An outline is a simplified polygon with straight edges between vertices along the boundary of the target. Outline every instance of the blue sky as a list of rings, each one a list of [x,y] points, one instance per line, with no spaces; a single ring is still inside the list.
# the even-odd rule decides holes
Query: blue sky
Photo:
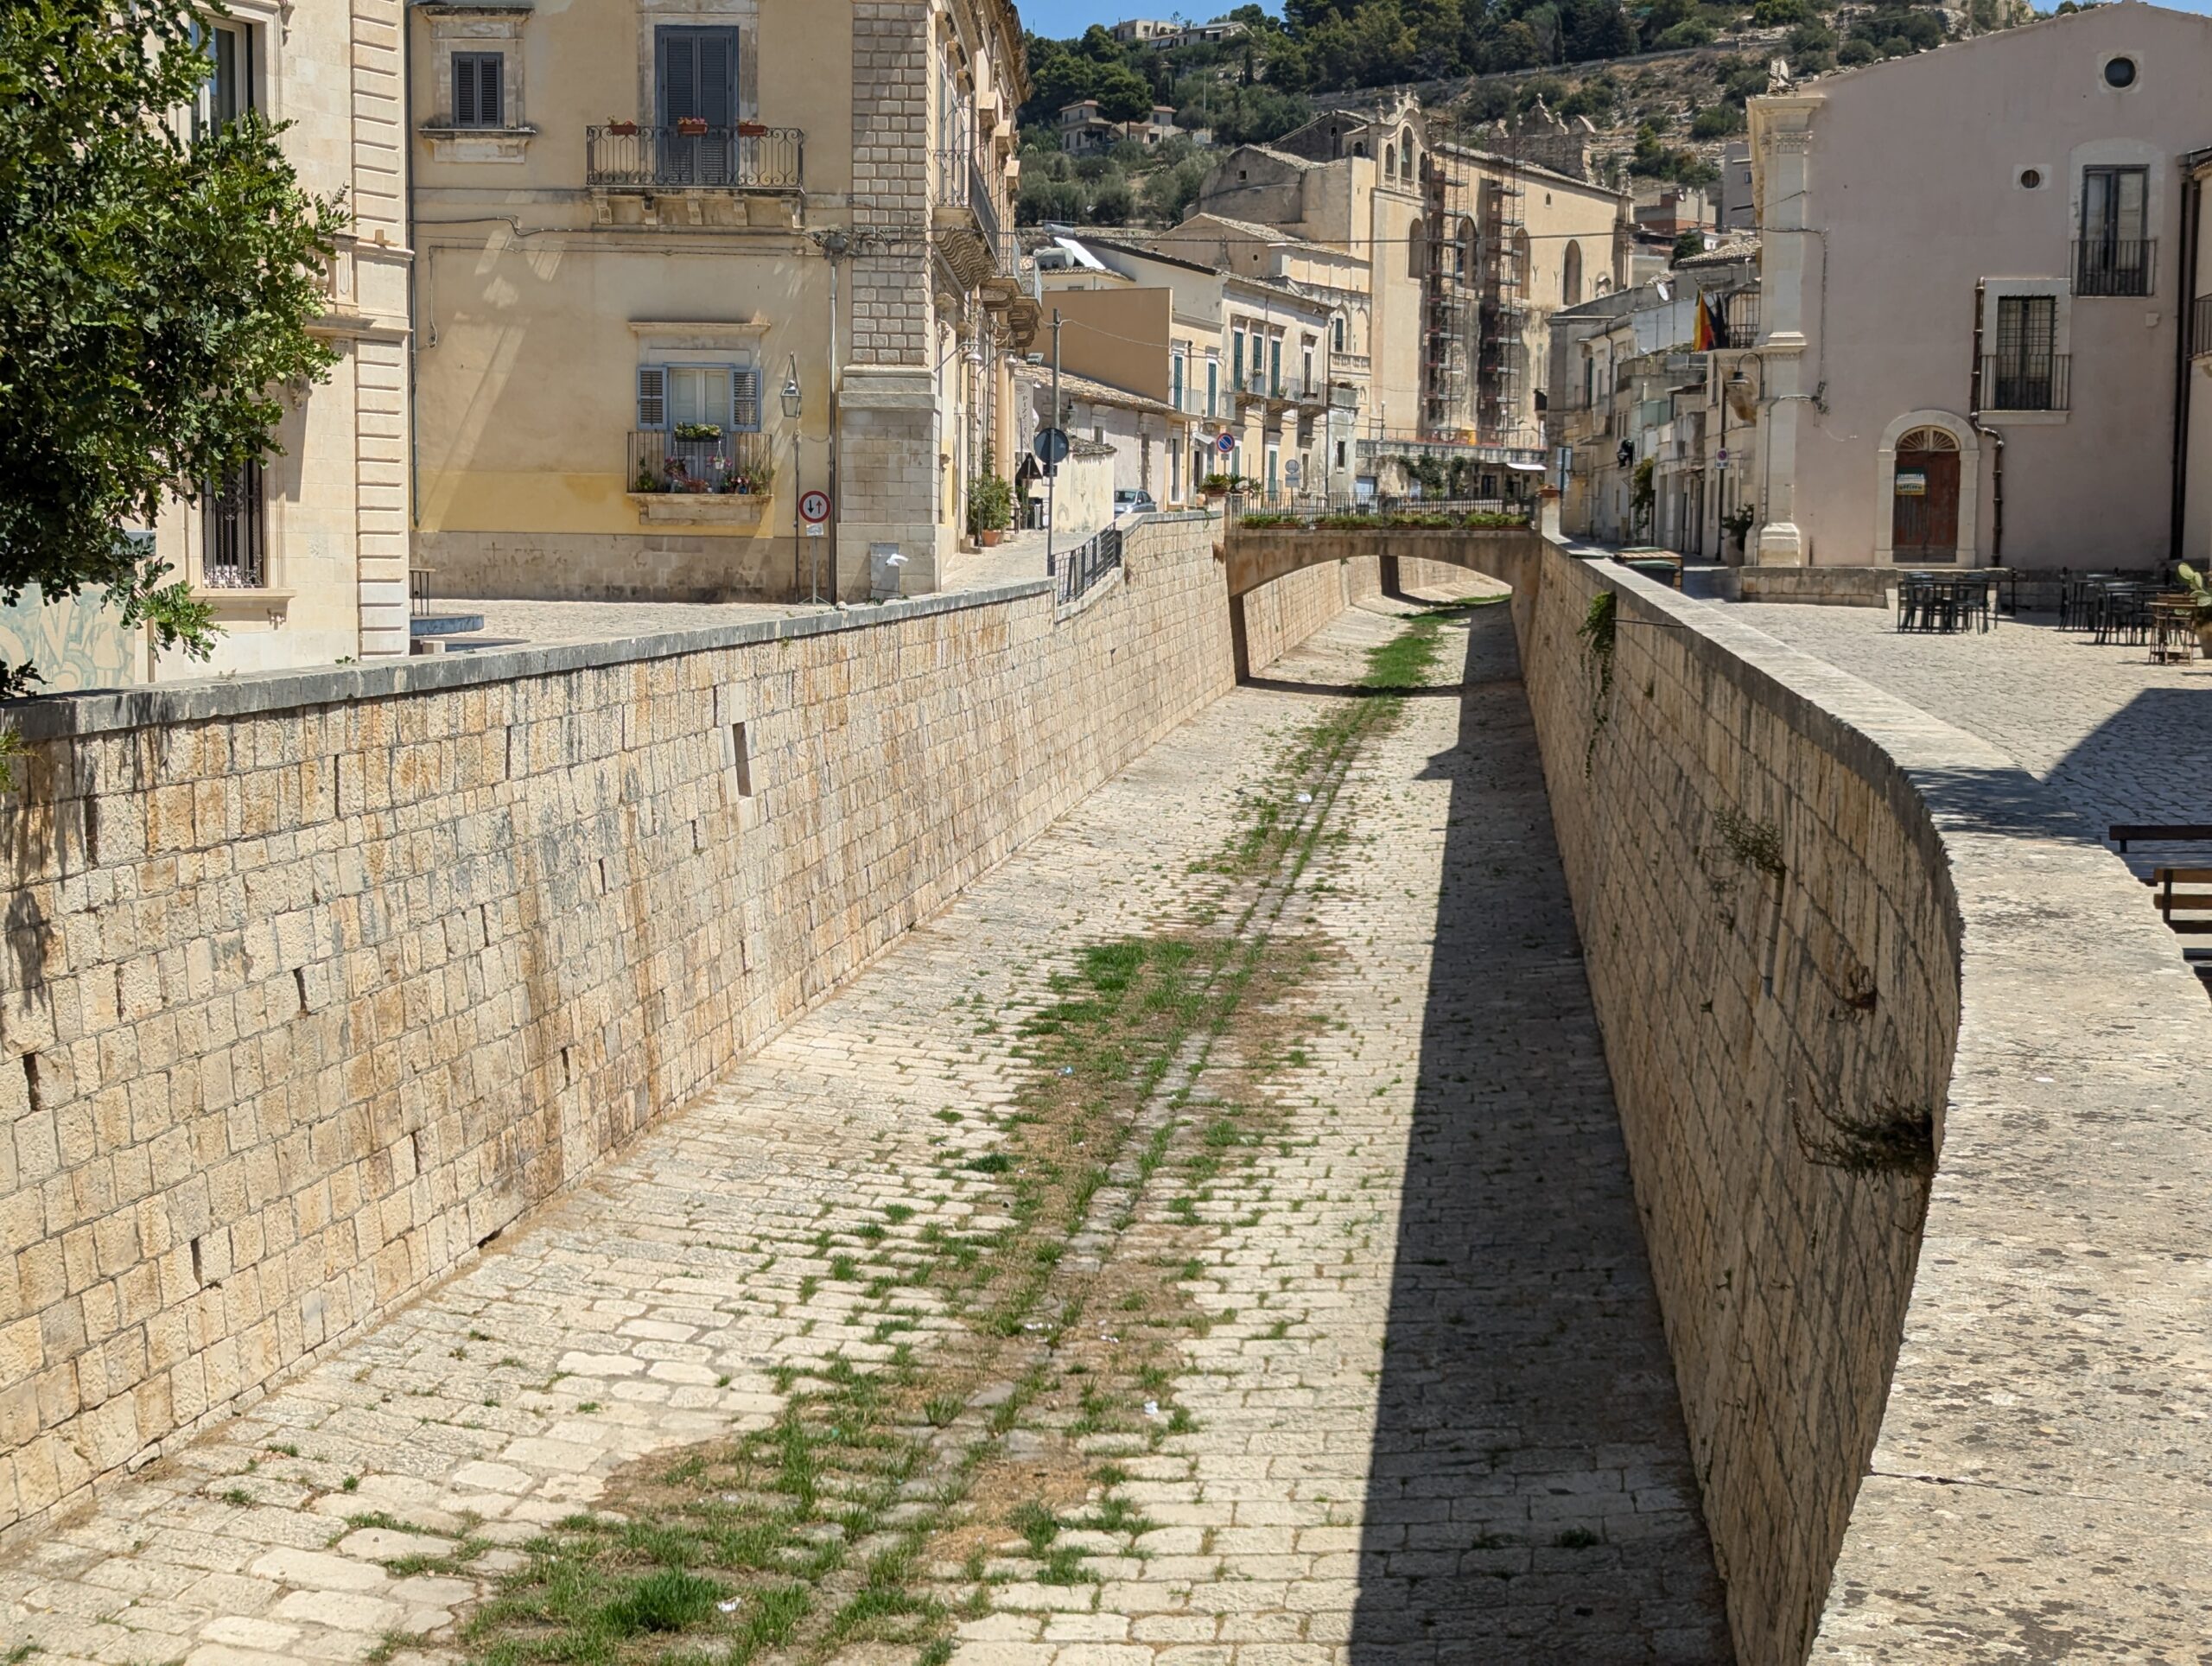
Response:
[[[1178,14],[1194,21],[1206,21],[1230,10],[1244,0],[1153,0],[1149,5],[1140,0],[1014,0],[1026,29],[1053,39],[1079,35],[1093,22],[1109,25],[1128,17],[1172,17]],[[1281,10],[1280,0],[1262,0],[1267,10],[1279,16]]]

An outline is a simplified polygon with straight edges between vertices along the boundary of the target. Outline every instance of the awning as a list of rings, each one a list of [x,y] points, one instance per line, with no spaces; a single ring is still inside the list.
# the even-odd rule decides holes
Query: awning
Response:
[[[1548,472],[1547,466],[1541,463],[1522,461],[1509,461],[1505,466],[1509,470],[1541,474]]]

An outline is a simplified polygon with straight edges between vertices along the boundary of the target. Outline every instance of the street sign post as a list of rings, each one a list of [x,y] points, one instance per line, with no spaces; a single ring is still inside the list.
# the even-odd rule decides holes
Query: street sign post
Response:
[[[1236,444],[1236,437],[1231,434],[1224,432],[1217,436],[1215,444],[1217,450],[1225,457],[1235,450]]]
[[[830,500],[827,493],[817,489],[805,492],[799,499],[799,511],[802,519],[814,528],[818,528],[828,519],[830,511]]]

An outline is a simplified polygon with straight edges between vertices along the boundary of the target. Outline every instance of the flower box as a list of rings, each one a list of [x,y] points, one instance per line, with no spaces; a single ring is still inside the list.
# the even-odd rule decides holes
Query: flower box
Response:
[[[635,136],[639,130],[639,124],[633,120],[609,120],[606,124],[606,130],[611,135],[627,137]]]
[[[704,137],[709,130],[705,118],[680,118],[677,124],[678,136],[689,137]]]

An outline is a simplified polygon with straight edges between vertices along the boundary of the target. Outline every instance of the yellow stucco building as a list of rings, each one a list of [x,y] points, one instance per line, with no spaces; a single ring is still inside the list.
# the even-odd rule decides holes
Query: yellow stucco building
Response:
[[[962,535],[966,486],[989,460],[1004,474],[1015,438],[1008,367],[1034,333],[1036,305],[1020,289],[1009,206],[1022,75],[1018,20],[1007,0],[881,0],[860,7],[802,0],[573,0],[556,4],[430,3],[415,5],[410,41],[418,268],[418,557],[441,595],[705,599],[805,596],[817,582],[847,597],[868,593],[872,547],[897,546],[906,592],[927,592]],[[798,514],[817,492],[829,506],[818,534]]]

